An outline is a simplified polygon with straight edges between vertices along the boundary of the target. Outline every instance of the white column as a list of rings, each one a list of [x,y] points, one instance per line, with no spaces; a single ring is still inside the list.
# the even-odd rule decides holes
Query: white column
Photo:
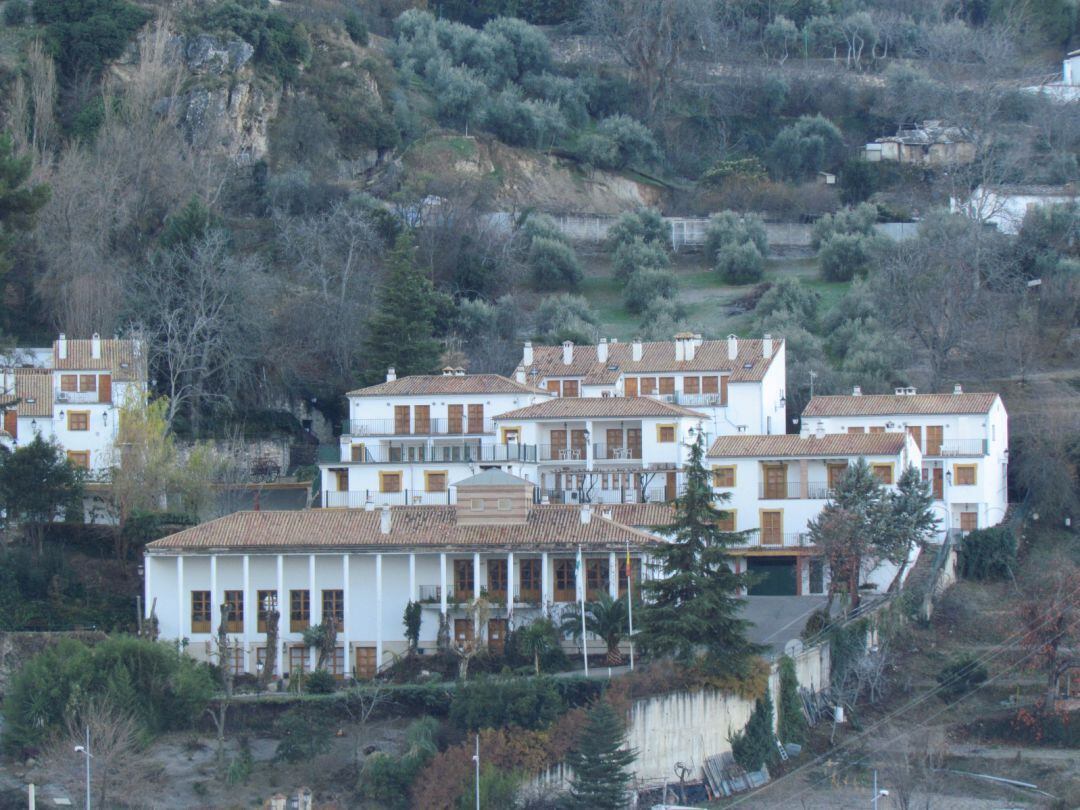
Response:
[[[587,437],[586,446],[586,469],[591,471],[593,468],[593,444],[595,440],[593,433],[593,424],[591,420],[587,420],[585,424]]]
[[[473,596],[474,600],[479,600],[481,593],[481,575],[480,556],[479,552],[474,552],[473,559],[473,567],[474,581]],[[479,640],[480,627],[479,622],[479,612],[474,610],[474,639]]]
[[[619,588],[618,565],[617,556],[616,552],[610,552],[609,557],[609,594],[613,599],[617,599],[619,595]]]
[[[309,586],[308,590],[309,594],[309,619],[310,625],[315,625],[321,623],[321,602],[316,591],[316,583],[315,570],[316,558],[314,554],[309,554]],[[314,672],[317,662],[317,651],[314,647],[309,650],[309,670]]]
[[[252,628],[256,619],[254,607],[256,602],[251,592],[250,565],[250,555],[245,554],[242,558],[242,568],[243,590],[242,596],[243,612],[243,650],[242,657],[244,672],[252,671],[248,669],[248,657],[251,645]]]
[[[220,605],[217,584],[217,559],[216,555],[210,555],[210,591],[211,623],[210,630],[211,634],[216,634],[220,621]]]
[[[351,555],[345,552],[342,556],[343,619],[340,639],[344,652],[344,671],[346,675],[352,671],[350,660],[351,655],[349,633],[351,625],[350,620],[350,608],[351,604],[350,589],[350,565]]]
[[[376,672],[381,667],[383,659],[383,577],[382,554],[376,554],[375,558],[376,572]]]
[[[507,616],[512,618],[515,592],[515,579],[514,556],[513,552],[508,552],[507,559],[507,580],[506,584],[507,590]]]
[[[153,595],[152,578],[152,569],[156,558],[144,555],[143,561],[144,573],[144,590],[142,610],[142,619],[146,619],[149,617],[152,604]]]
[[[287,608],[292,607],[287,602],[284,584],[284,555],[278,553],[276,564],[277,571],[276,596],[277,602],[276,606],[279,613],[278,638],[278,644],[284,638],[289,626],[290,612]],[[278,649],[276,659],[277,670],[275,674],[281,677],[284,672],[284,654]]]
[[[186,617],[190,601],[190,597],[186,594],[184,584],[184,559],[182,555],[178,555],[176,559],[176,573],[178,598],[177,631],[177,640],[181,640],[189,635],[186,631],[187,624]]]
[[[415,553],[410,552],[408,565],[409,581],[409,601],[415,602],[418,601],[418,597],[416,585],[416,558]]]
[[[545,615],[548,615],[550,611],[550,604],[552,600],[549,556],[547,552],[542,552],[542,591],[541,595],[542,609]]]
[[[445,553],[440,553],[440,605],[441,615],[445,617],[447,613],[447,562]]]

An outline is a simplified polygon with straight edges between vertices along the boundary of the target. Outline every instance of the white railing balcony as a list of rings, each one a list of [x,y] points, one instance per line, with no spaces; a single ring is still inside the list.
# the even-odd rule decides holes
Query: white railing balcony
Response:
[[[987,454],[987,443],[985,439],[945,439],[941,443],[937,453],[927,452],[927,456],[956,457],[982,456]]]

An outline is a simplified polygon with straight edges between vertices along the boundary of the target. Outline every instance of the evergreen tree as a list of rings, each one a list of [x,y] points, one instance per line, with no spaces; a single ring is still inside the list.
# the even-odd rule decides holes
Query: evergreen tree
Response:
[[[35,217],[40,208],[48,201],[50,194],[48,186],[40,185],[29,187],[25,185],[29,179],[32,167],[30,156],[15,156],[11,136],[4,132],[0,137],[0,274],[6,273],[11,267],[12,261],[10,255],[15,245],[16,234],[28,231],[34,227]]]
[[[643,648],[654,655],[670,655],[684,663],[697,661],[710,673],[739,674],[761,648],[746,638],[747,622],[738,616],[742,606],[738,591],[748,584],[747,575],[734,573],[728,551],[731,546],[745,542],[745,533],[726,532],[717,527],[724,513],[713,506],[715,497],[703,461],[705,450],[701,434],[691,446],[685,493],[675,501],[675,523],[664,531],[671,534],[671,541],[652,552],[661,562],[661,576],[643,583],[644,601],[638,638]]]
[[[798,691],[799,685],[794,661],[790,656],[784,655],[779,660],[779,679],[778,735],[782,742],[802,744],[806,741],[808,727],[801,698]]]
[[[9,453],[0,453],[0,503],[4,505],[7,521],[20,523],[40,554],[43,541],[43,524],[53,521],[62,511],[77,509],[82,500],[83,475],[71,465],[58,444],[44,441],[39,434],[30,442]]]
[[[744,730],[731,739],[732,753],[737,763],[748,771],[758,771],[764,765],[769,765],[773,763],[778,753],[775,744],[773,730],[773,703],[767,688],[764,696],[756,701],[754,710]]]
[[[429,373],[436,369],[440,354],[440,343],[433,337],[439,298],[430,280],[426,278],[416,265],[412,240],[408,234],[402,233],[397,239],[388,259],[388,270],[379,291],[377,310],[370,319],[367,345],[368,383],[373,384],[382,380],[388,368],[393,367],[399,376]]]
[[[900,567],[888,588],[890,592],[896,590],[902,582],[912,547],[916,545],[921,546],[936,529],[939,522],[933,513],[933,499],[928,482],[923,481],[920,470],[910,464],[897,481],[897,491],[890,496],[891,521],[889,542],[884,550],[891,561]]]
[[[566,810],[620,810],[628,805],[627,786],[632,774],[627,770],[637,756],[637,751],[622,749],[626,735],[624,723],[608,702],[600,701],[589,712],[588,719],[577,746],[569,755],[567,761],[573,771],[569,796],[565,804]]]

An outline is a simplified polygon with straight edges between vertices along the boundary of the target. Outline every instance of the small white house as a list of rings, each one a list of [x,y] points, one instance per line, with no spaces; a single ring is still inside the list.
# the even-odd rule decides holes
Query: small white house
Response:
[[[1074,185],[1055,186],[1031,185],[983,186],[979,185],[966,200],[950,198],[950,210],[955,213],[961,213],[984,224],[993,225],[1003,233],[1014,235],[1019,233],[1026,214],[1032,209],[1058,204],[1076,203],[1080,198],[1080,193]]]
[[[964,532],[996,525],[1004,519],[1007,506],[1008,416],[1000,397],[994,393],[966,393],[957,385],[951,394],[918,394],[914,388],[897,389],[893,395],[863,395],[857,387],[851,396],[819,396],[812,399],[803,412],[802,429],[804,436],[819,430],[829,433],[866,434],[908,433],[921,451],[921,467],[924,480],[930,484],[941,522],[941,531]]]

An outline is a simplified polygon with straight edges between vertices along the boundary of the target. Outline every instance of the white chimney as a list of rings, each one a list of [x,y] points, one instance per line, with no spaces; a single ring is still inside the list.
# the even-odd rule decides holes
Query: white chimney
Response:
[[[68,355],[67,348],[67,341],[65,333],[60,333],[57,343],[58,345],[58,357],[61,359],[67,359]]]
[[[573,360],[573,352],[574,344],[570,341],[564,341],[562,344],[562,361],[564,365],[570,365]]]
[[[580,514],[580,520],[581,524],[586,525],[590,523],[592,514],[590,503],[585,503],[581,505]]]
[[[389,504],[384,504],[381,509],[380,522],[380,529],[382,534],[386,535],[390,534],[391,528],[391,509]]]
[[[454,369],[454,376],[466,376],[466,371],[464,367],[458,367]]]
[[[452,376],[454,371],[453,367],[447,366],[442,369],[442,376]]]
[[[522,363],[525,366],[531,366],[533,363],[533,349],[531,341],[526,341],[524,345]]]
[[[737,336],[733,334],[729,334],[727,338],[728,354],[728,359],[733,361],[737,358],[738,348]]]
[[[695,357],[696,347],[698,344],[696,337],[695,338],[691,338],[685,341],[684,358],[687,361],[693,361]]]
[[[676,362],[680,362],[685,359],[684,342],[681,337],[675,337],[675,358]]]
[[[608,358],[608,344],[606,338],[601,338],[597,346],[597,360],[602,363],[606,363]]]
[[[101,341],[99,333],[93,333],[91,340],[91,357],[94,359],[101,359]]]
[[[823,439],[825,435],[825,427],[823,421],[819,420],[816,424],[815,429],[815,437],[818,439]]]
[[[525,370],[523,366],[519,365],[515,370],[515,380],[520,384],[526,384],[526,379],[527,379]]]
[[[374,511],[374,503],[369,493],[365,501],[364,507],[365,511]]]
[[[390,367],[387,369],[386,380],[387,382],[391,382],[397,379],[396,375],[396,371],[394,367]]]
[[[771,334],[766,333],[763,337],[762,346],[763,358],[770,358],[773,352],[773,342]]]
[[[632,343],[632,358],[633,362],[640,362],[642,358],[642,344],[640,339],[635,338]]]
[[[852,390],[852,396],[861,396],[862,394],[861,387],[859,386],[854,386]]]
[[[962,387],[959,383],[954,385],[953,394],[956,395],[962,395],[963,393]]]

